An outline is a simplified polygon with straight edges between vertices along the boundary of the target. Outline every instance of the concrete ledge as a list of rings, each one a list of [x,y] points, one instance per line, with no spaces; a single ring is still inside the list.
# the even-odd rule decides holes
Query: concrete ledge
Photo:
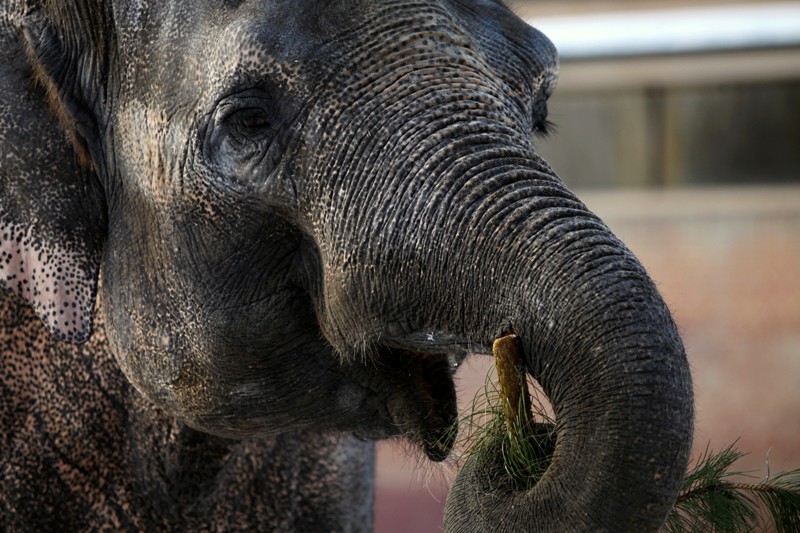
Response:
[[[585,191],[577,190],[576,194],[595,212],[611,225],[633,223],[674,223],[682,220],[693,221],[727,218],[800,218],[800,185],[777,185],[761,187],[707,187],[668,189]]]
[[[579,4],[587,11],[546,16],[526,16],[526,22],[544,32],[556,45],[561,59],[560,91],[598,90],[648,86],[668,87],[678,85],[744,82],[755,80],[798,79],[800,73],[800,2],[780,2],[739,3],[661,6],[654,9],[652,4],[627,4],[627,9],[620,10],[606,5],[607,12],[592,11],[592,4]],[[536,12],[534,7],[528,7],[524,14]]]
[[[689,86],[745,83],[800,79],[800,47],[784,49],[753,50],[721,53],[704,53],[670,56],[658,56],[611,58],[561,62],[557,94],[568,92],[603,91],[635,88]]]

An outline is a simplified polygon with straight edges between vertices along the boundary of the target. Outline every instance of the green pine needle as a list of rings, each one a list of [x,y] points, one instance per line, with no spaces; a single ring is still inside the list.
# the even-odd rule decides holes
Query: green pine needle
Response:
[[[510,430],[506,423],[502,403],[502,395],[496,383],[492,379],[492,372],[489,372],[482,394],[476,395],[470,407],[460,421],[462,436],[459,440],[459,447],[466,450],[467,455],[474,455],[482,460],[494,461],[499,440],[504,469],[516,490],[527,490],[535,485],[547,469],[554,451],[556,434],[554,421],[548,416],[543,405],[538,396],[534,395],[531,402],[534,420],[529,422],[522,403],[518,406],[519,411]]]
[[[746,474],[729,470],[733,464],[746,454],[737,450],[733,444],[718,453],[713,453],[707,449],[686,475],[681,491],[664,528],[667,533],[701,532],[714,531],[735,533],[752,531],[758,527],[772,526],[772,530],[781,533],[800,533],[800,469],[768,477],[758,483],[745,483],[729,480],[733,476]]]
[[[716,454],[707,449],[687,473],[677,500],[663,528],[664,533],[712,532],[733,533],[767,530],[779,533],[800,533],[800,469],[774,475],[753,483],[745,483],[730,478],[747,474],[730,469],[734,463],[746,455],[732,444]],[[497,460],[496,452],[499,439],[505,473],[515,490],[528,490],[536,484],[549,466],[555,447],[555,422],[547,415],[540,399],[536,395],[530,403],[535,421],[528,421],[522,406],[510,429],[504,418],[501,393],[489,373],[483,393],[476,396],[468,412],[459,422],[467,436],[460,439],[460,447],[481,460],[492,462]]]

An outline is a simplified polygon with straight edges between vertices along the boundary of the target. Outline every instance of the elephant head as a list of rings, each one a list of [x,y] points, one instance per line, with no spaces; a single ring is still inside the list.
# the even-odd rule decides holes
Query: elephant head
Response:
[[[687,462],[693,423],[692,389],[684,350],[668,310],[642,266],[608,228],[575,197],[537,153],[532,137],[546,129],[547,101],[556,83],[557,57],[553,44],[495,0],[173,1],[31,1],[4,4],[2,35],[7,48],[0,108],[0,251],[0,282],[29,300],[57,337],[78,343],[89,337],[100,269],[102,309],[112,350],[126,376],[147,398],[195,427],[224,436],[262,435],[301,428],[334,429],[373,439],[402,434],[420,445],[433,460],[444,459],[453,443],[448,430],[456,418],[454,372],[468,352],[489,353],[493,339],[512,328],[522,339],[526,368],[553,402],[558,434],[553,461],[535,488],[519,492],[495,482],[490,467],[468,463],[456,482],[447,509],[447,527],[454,531],[585,530],[646,531],[659,527],[673,502]]]

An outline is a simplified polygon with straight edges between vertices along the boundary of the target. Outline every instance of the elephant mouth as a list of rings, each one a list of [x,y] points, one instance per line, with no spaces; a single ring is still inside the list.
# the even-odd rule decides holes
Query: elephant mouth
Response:
[[[434,354],[394,348],[383,348],[377,359],[380,388],[386,387],[381,395],[385,398],[386,414],[392,424],[401,435],[420,446],[430,460],[438,462],[443,461],[451,452],[457,433],[457,400],[453,376],[465,355]]]

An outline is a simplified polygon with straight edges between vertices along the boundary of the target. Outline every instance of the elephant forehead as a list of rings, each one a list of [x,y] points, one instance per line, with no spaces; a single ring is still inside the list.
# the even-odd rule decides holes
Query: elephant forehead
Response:
[[[465,36],[465,28],[441,2],[413,3],[387,1],[355,2],[306,0],[294,2],[194,2],[190,11],[177,8],[173,2],[149,6],[146,16],[139,10],[118,22],[123,64],[127,66],[121,72],[123,87],[139,93],[143,90],[162,92],[179,87],[187,92],[209,89],[208,84],[217,84],[232,72],[253,72],[263,75],[265,66],[280,64],[270,75],[289,81],[297,80],[301,65],[315,64],[316,69],[332,60],[338,48],[359,47],[382,36],[388,38],[387,29],[396,33],[413,32],[417,35],[427,34],[432,39],[401,43],[403,47],[435,48],[438,44],[435,33],[447,33],[452,37]],[[368,49],[366,59],[378,58],[385,50]],[[387,41],[378,39],[379,47],[388,45]]]
[[[348,17],[342,15],[335,26],[324,21],[323,16],[341,2],[329,2],[315,10],[308,6],[317,2],[207,2],[149,4],[146,9],[133,10],[117,22],[122,62],[126,68],[120,69],[122,89],[137,94],[148,92],[157,97],[177,91],[185,95],[216,89],[233,73],[243,71],[265,74],[264,69],[276,63],[292,66],[303,59]],[[294,79],[298,72],[290,69],[284,77]],[[192,7],[188,10],[179,8],[180,3]],[[354,12],[354,6],[350,6],[347,12]]]

